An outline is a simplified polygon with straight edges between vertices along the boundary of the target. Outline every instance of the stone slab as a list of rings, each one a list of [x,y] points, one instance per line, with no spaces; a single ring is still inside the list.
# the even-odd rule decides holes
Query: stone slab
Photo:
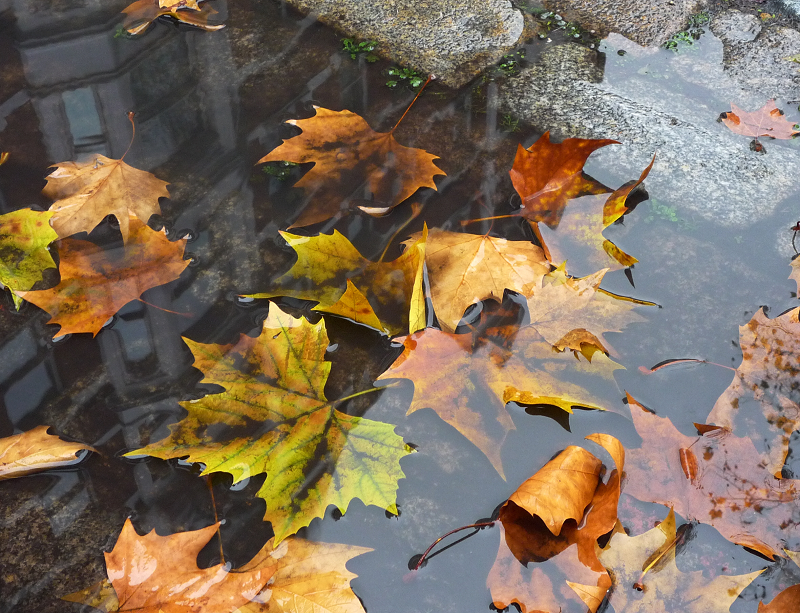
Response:
[[[524,16],[506,0],[450,0],[443,2],[436,0],[287,0],[289,4],[305,13],[312,13],[322,22],[349,36],[362,40],[376,40],[378,53],[400,64],[426,74],[434,74],[440,82],[452,87],[459,87],[470,80],[485,68],[499,61],[501,57],[517,44],[524,29]]]
[[[686,27],[690,16],[699,12],[707,5],[704,0],[544,0],[545,7],[556,12],[569,21],[577,21],[586,29],[593,29],[604,34],[612,32],[620,33],[643,46],[659,46],[673,35]]]
[[[501,109],[543,130],[550,130],[554,138],[613,138],[623,143],[598,150],[589,160],[612,172],[616,187],[639,176],[655,152],[658,158],[645,184],[651,195],[686,212],[724,225],[745,226],[770,214],[781,201],[796,193],[800,187],[796,173],[800,165],[800,141],[763,139],[766,154],[753,151],[747,138],[733,133],[717,120],[721,112],[729,111],[731,100],[749,111],[757,109],[774,96],[793,121],[800,121],[800,113],[786,101],[800,99],[800,78],[775,79],[772,70],[758,70],[762,62],[800,51],[800,33],[764,29],[751,42],[743,42],[744,32],[730,38],[747,50],[725,44],[710,33],[691,51],[676,54],[665,50],[642,47],[619,35],[610,35],[601,46],[602,53],[573,44],[550,47],[521,75],[502,84]]]

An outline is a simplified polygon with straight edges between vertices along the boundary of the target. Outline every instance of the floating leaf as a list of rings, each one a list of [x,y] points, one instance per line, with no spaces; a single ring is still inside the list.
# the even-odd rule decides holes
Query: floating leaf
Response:
[[[218,13],[206,3],[198,4],[204,0],[180,0],[176,2],[169,0],[138,0],[122,10],[126,15],[123,25],[129,34],[136,35],[143,33],[156,19],[162,16],[169,16],[183,23],[194,26],[207,31],[213,31],[225,28],[224,24],[211,25],[208,20]]]
[[[185,339],[195,358],[195,366],[205,374],[204,382],[222,386],[226,391],[182,404],[189,415],[171,428],[171,434],[165,439],[126,455],[145,454],[165,459],[183,457],[206,466],[202,474],[225,472],[233,475],[234,483],[265,472],[268,477],[257,494],[267,502],[265,519],[271,522],[277,543],[324,514],[329,505],[336,505],[343,514],[354,497],[396,513],[397,481],[404,476],[398,461],[412,451],[395,432],[393,425],[348,415],[337,410],[323,394],[331,363],[324,360],[329,343],[323,320],[313,325],[302,319],[292,318],[273,304],[258,338],[242,335],[235,345],[205,345]],[[223,441],[216,441],[211,433],[221,425],[244,426],[249,422],[269,425],[269,431],[249,437],[236,437]]]
[[[14,303],[18,309],[23,300],[14,292],[28,290],[42,279],[42,273],[45,269],[57,267],[47,246],[59,237],[48,222],[54,213],[23,209],[0,216],[0,283],[11,290]]]
[[[439,158],[421,149],[402,146],[394,139],[393,132],[380,133],[373,131],[363,118],[349,110],[335,111],[315,106],[315,116],[308,119],[287,121],[302,130],[302,134],[288,139],[257,162],[287,161],[298,163],[314,162],[314,166],[297,182],[296,187],[303,188],[307,195],[307,204],[290,228],[305,226],[327,220],[349,207],[350,193],[342,192],[342,187],[354,185],[367,188],[377,206],[360,208],[368,212],[375,207],[381,215],[405,200],[422,187],[437,189],[432,177],[445,174],[432,161]]]
[[[10,479],[59,467],[77,464],[87,455],[84,451],[96,451],[91,447],[81,443],[67,442],[54,435],[47,434],[48,426],[39,426],[31,430],[17,435],[0,439],[0,480]]]
[[[782,112],[776,106],[774,100],[769,100],[765,105],[756,111],[748,112],[731,103],[732,112],[723,113],[722,121],[732,131],[738,134],[755,138],[766,136],[776,139],[789,139],[800,132],[794,129],[794,123],[785,119]]]

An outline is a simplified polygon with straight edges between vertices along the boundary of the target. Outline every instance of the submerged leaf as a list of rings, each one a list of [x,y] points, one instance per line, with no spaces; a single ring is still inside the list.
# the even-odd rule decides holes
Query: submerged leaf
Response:
[[[394,139],[393,131],[382,133],[375,132],[362,117],[348,110],[335,111],[315,106],[315,116],[308,119],[287,121],[302,130],[301,134],[286,140],[258,162],[287,161],[298,163],[314,162],[314,166],[295,184],[306,191],[308,203],[289,229],[313,224],[329,219],[347,207],[352,194],[341,192],[343,186],[366,187],[377,206],[360,208],[368,212],[375,207],[380,215],[405,200],[421,187],[437,188],[433,176],[446,174],[432,162],[439,157],[420,149],[402,146]]]
[[[335,409],[325,397],[324,388],[332,364],[324,359],[329,342],[323,321],[313,325],[302,319],[293,318],[273,305],[258,338],[242,335],[235,345],[205,345],[185,339],[195,358],[195,366],[205,374],[203,382],[221,385],[226,391],[181,404],[189,415],[171,428],[171,434],[165,439],[126,455],[145,454],[165,459],[183,458],[206,465],[202,474],[226,471],[234,476],[234,483],[265,472],[268,476],[257,495],[266,501],[265,520],[271,521],[277,543],[325,513],[329,505],[336,505],[343,514],[355,497],[396,514],[396,495],[399,479],[404,477],[399,461],[411,451],[391,425],[345,414]],[[266,424],[270,429],[249,437],[235,437],[220,442],[210,434],[221,425],[243,426],[251,422]]]
[[[644,534],[634,537],[627,536],[621,528],[615,531],[607,545],[599,553],[600,560],[612,576],[614,584],[608,599],[615,611],[629,613],[655,613],[679,611],[683,613],[728,613],[730,607],[742,590],[754,580],[762,571],[737,576],[719,575],[711,579],[704,577],[703,571],[681,572],[675,562],[675,544],[677,536],[674,514],[671,510],[666,519],[657,526]]]
[[[314,310],[338,315],[394,335],[405,330],[416,331],[425,321],[422,281],[427,232],[426,228],[417,240],[410,244],[399,258],[390,262],[373,262],[364,258],[344,236],[335,230],[333,234],[307,237],[281,232],[282,236],[297,254],[297,261],[291,269],[275,281],[275,286],[271,291],[250,295],[254,298],[268,298],[280,296],[319,301]]]
[[[158,17],[169,16],[183,23],[194,26],[207,31],[213,31],[225,28],[224,24],[209,24],[209,19],[218,13],[206,3],[198,4],[204,0],[180,0],[176,1],[168,0],[138,0],[122,10],[126,15],[123,25],[129,34],[136,35],[143,33]]]
[[[794,123],[785,119],[782,112],[776,106],[774,100],[769,100],[765,105],[756,111],[748,112],[731,103],[732,112],[723,113],[723,123],[733,132],[754,138],[758,138],[762,136],[768,136],[775,139],[790,139],[796,134],[800,133],[794,129]]]
[[[57,267],[47,246],[59,237],[48,222],[54,213],[24,209],[0,216],[0,283],[11,290],[14,303],[18,309],[23,300],[14,292],[28,290],[42,279],[42,273],[45,269]]]
[[[58,247],[60,260],[59,269],[61,282],[52,289],[16,292],[20,297],[49,312],[52,318],[47,323],[61,325],[59,336],[74,333],[89,332],[96,335],[111,316],[129,302],[136,299],[149,289],[177,279],[190,262],[183,259],[186,238],[171,242],[163,231],[155,232],[134,216],[130,218],[130,239],[120,255],[113,250],[105,250],[88,241],[68,238],[61,240]]]
[[[54,435],[47,434],[48,426],[38,426],[32,430],[16,435],[0,439],[0,480],[10,479],[59,467],[77,464],[85,457],[84,451],[96,451],[91,447],[81,443],[67,442]]]

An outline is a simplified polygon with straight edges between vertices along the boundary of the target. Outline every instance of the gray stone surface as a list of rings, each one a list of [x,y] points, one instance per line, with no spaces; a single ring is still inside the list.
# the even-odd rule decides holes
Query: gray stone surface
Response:
[[[288,0],[289,4],[306,13],[313,13],[322,22],[348,35],[363,40],[375,40],[378,44],[376,51],[398,63],[426,74],[435,74],[440,81],[451,87],[460,87],[486,67],[498,61],[505,53],[516,45],[524,29],[524,16],[506,0],[450,0],[446,3],[435,0]]]
[[[800,163],[800,141],[763,140],[767,154],[752,152],[748,138],[733,133],[717,120],[721,112],[729,111],[731,100],[746,110],[755,110],[774,96],[792,121],[800,121],[800,113],[787,100],[800,100],[800,77],[782,71],[784,63],[796,72],[796,65],[777,59],[800,51],[800,35],[794,31],[766,28],[748,43],[749,21],[736,14],[725,15],[729,25],[739,22],[742,30],[725,29],[725,42],[708,33],[688,51],[676,54],[660,49],[641,47],[619,35],[610,35],[602,45],[605,58],[591,50],[572,44],[549,48],[522,75],[505,83],[500,97],[503,110],[552,133],[553,137],[614,138],[623,144],[601,149],[590,157],[601,167],[615,169],[614,186],[637,177],[655,152],[658,160],[645,183],[651,196],[718,223],[743,226],[769,214],[781,200],[797,192]]]
[[[544,5],[551,10],[558,11],[565,19],[578,22],[587,29],[593,29],[603,33],[615,32],[620,33],[642,45],[658,46],[687,25],[689,16],[702,10],[707,5],[704,0],[545,0]]]
[[[800,0],[778,0],[788,11],[800,19]]]

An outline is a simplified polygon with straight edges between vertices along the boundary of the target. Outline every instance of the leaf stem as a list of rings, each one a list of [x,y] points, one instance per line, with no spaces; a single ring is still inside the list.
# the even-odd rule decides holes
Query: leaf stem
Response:
[[[221,564],[225,565],[225,560],[224,556],[223,547],[220,529],[220,524],[217,511],[213,489],[213,485],[211,480],[211,476],[206,476],[205,480],[210,493],[212,503],[212,507],[214,512],[215,523],[217,526],[217,534],[219,545],[220,554],[221,560]]]
[[[338,404],[359,396],[379,391],[395,385],[398,383],[391,383],[384,386],[372,388],[351,394],[331,402],[331,404]]]
[[[468,220],[463,220],[459,223],[462,227],[470,224],[482,221],[501,219],[508,218],[517,217],[521,216],[518,214],[508,214],[504,215],[500,215],[474,219]]]
[[[422,205],[418,203],[411,203],[412,215],[396,230],[387,243],[377,263],[382,263],[392,243],[399,234],[405,228],[417,217],[418,217],[422,210]]]
[[[668,366],[681,363],[700,363],[718,366],[735,372],[737,369],[733,368],[729,366],[701,359],[685,358],[679,359],[672,359],[660,362],[651,368],[640,366],[638,370],[644,374],[648,375]]]
[[[134,111],[130,111],[126,114],[132,126],[132,135],[128,147],[122,156],[121,155],[120,161],[122,161],[129,151],[133,143],[135,136],[135,124],[134,119],[135,113]]]
[[[421,94],[425,87],[429,84],[431,80],[435,79],[435,75],[430,74],[424,84],[421,87],[414,98],[401,117],[395,125],[389,132],[390,135],[395,131],[414,104]]]
[[[170,313],[189,318],[194,316],[190,313],[185,313],[173,311],[159,306],[146,301],[141,298],[136,298],[142,303],[154,308]]]
[[[494,526],[495,521],[488,522],[481,522],[460,527],[445,534],[440,537],[429,546],[419,559],[413,570],[415,571],[419,569],[425,561],[428,555],[435,546],[448,536],[467,529],[480,529],[484,527],[489,527]]]

